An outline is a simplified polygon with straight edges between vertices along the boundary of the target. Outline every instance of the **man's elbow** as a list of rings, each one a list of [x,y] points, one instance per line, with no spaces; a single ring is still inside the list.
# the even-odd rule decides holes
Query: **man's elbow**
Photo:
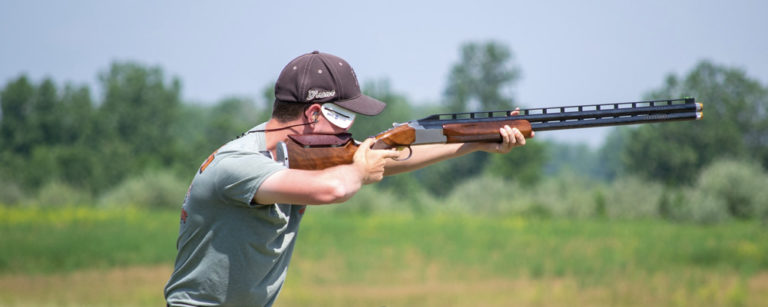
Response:
[[[357,191],[360,188],[356,189],[345,184],[340,180],[330,180],[325,182],[324,186],[315,195],[315,201],[319,204],[327,204],[340,203],[346,201],[352,197]]]

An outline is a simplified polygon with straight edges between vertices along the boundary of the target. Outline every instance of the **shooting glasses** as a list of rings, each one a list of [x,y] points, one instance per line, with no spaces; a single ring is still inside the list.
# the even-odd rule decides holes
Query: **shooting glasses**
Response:
[[[349,128],[353,122],[355,118],[356,114],[351,111],[339,106],[332,103],[326,103],[321,106],[321,110],[324,117],[330,122],[334,125],[340,128],[345,129]]]

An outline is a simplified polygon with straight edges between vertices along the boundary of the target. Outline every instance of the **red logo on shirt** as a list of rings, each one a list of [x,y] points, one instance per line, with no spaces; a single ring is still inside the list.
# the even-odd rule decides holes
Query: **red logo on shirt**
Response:
[[[182,207],[181,211],[181,215],[180,218],[181,222],[185,224],[188,216],[188,214]]]
[[[199,173],[202,173],[214,159],[215,157],[216,152],[217,154],[218,149],[215,151],[204,161],[199,170]]]

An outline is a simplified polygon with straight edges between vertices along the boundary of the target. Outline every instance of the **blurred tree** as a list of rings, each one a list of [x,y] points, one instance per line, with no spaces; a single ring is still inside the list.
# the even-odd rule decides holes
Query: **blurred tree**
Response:
[[[229,141],[235,138],[244,132],[262,122],[259,117],[263,117],[263,114],[269,112],[260,112],[252,99],[231,97],[221,101],[210,109],[206,133],[206,140],[220,146]]]
[[[167,80],[161,69],[130,63],[113,63],[108,70],[100,74],[103,97],[98,104],[93,104],[89,88],[67,85],[61,91],[50,78],[35,85],[23,76],[9,82],[0,91],[0,179],[17,183],[21,187],[34,190],[51,182],[65,182],[71,186],[97,193],[105,191],[126,179],[149,170],[171,168],[183,177],[190,176],[202,160],[216,148],[244,131],[269,117],[269,110],[261,111],[251,99],[228,98],[213,106],[193,105],[181,105],[180,82],[176,79]]]
[[[92,160],[98,149],[88,148],[87,136],[91,130],[93,108],[87,87],[76,88],[68,84],[60,94],[52,79],[45,79],[36,87],[23,76],[6,85],[2,95],[3,115],[0,142],[0,158],[2,162],[0,169],[0,176],[11,177],[17,183],[25,187],[34,189],[52,181],[63,181],[78,187],[88,187],[93,178],[92,173],[93,169]]]
[[[34,144],[38,142],[37,132],[31,128],[31,122],[33,106],[36,89],[29,81],[26,76],[22,75],[16,79],[8,82],[0,93],[0,147],[0,181],[12,181],[23,187],[24,173],[23,161],[30,153]]]
[[[560,143],[549,141],[536,144],[544,146],[544,150],[542,154],[536,153],[538,155],[546,156],[542,172],[546,175],[557,175],[562,172],[569,172],[587,178],[595,180],[604,180],[606,176],[605,164],[600,159],[600,153],[587,145],[582,143],[578,144]],[[522,150],[527,150],[531,149],[526,146]]]
[[[66,86],[60,99],[61,103],[61,113],[59,115],[61,130],[61,142],[67,144],[83,142],[87,142],[87,139],[92,137],[94,126],[94,117],[95,111],[89,88],[85,86],[77,87],[70,84]]]
[[[105,94],[105,98],[99,112],[99,117],[104,118],[103,128],[114,137],[132,145],[134,154],[140,159],[144,159],[144,155],[158,154],[158,158],[165,162],[172,158],[172,153],[165,152],[173,138],[170,127],[177,118],[180,102],[180,93],[181,85],[179,79],[173,79],[168,85],[161,69],[157,67],[146,68],[136,63],[113,63],[110,70],[101,74],[100,79]]]
[[[504,110],[511,109],[514,101],[511,89],[513,84],[520,78],[520,71],[516,64],[512,63],[513,55],[509,48],[498,42],[491,41],[483,43],[465,43],[460,47],[460,61],[452,67],[448,79],[448,84],[445,93],[446,102],[451,112],[458,112],[484,110]]]
[[[71,85],[66,86],[61,94],[57,94],[53,81],[48,79],[42,82],[38,92],[35,115],[36,126],[46,141],[35,146],[27,161],[29,166],[26,172],[27,186],[40,187],[52,182],[66,182],[68,185],[86,190],[90,188],[94,179],[94,158],[99,155],[99,149],[90,147],[93,128],[93,106],[88,88],[84,86],[79,88]]]
[[[271,116],[272,103],[274,99],[273,84],[268,84],[263,87],[261,100],[257,101],[243,97],[231,97],[223,99],[214,105],[208,106],[185,104],[181,106],[180,117],[174,128],[180,143],[180,153],[176,161],[176,172],[183,177],[190,176],[205,158],[212,152],[227,142],[234,139],[249,129],[268,120]]]
[[[690,183],[704,166],[718,158],[740,158],[760,161],[764,165],[768,165],[768,90],[757,81],[748,77],[743,70],[716,65],[707,61],[701,62],[682,80],[673,75],[668,76],[663,87],[650,93],[647,98],[658,99],[692,96],[705,103],[705,118],[700,121],[669,124],[645,125],[629,131],[622,156],[622,162],[628,171],[672,184]]]
[[[177,154],[177,158],[174,162],[173,171],[181,178],[190,181],[197,169],[209,154],[223,144],[217,144],[208,140],[208,122],[211,106],[207,106],[198,104],[181,104],[179,112],[179,118],[172,127],[173,133],[176,137]]]
[[[29,81],[26,76],[21,76],[14,81],[10,81],[4,88],[0,94],[0,104],[2,117],[0,121],[0,151],[8,155],[17,154],[24,155],[29,154],[34,144],[39,143],[39,139],[36,129],[32,129],[32,122],[36,89]]]
[[[624,126],[612,128],[607,136],[604,143],[597,152],[599,164],[599,171],[600,177],[610,181],[626,173],[622,159],[623,151],[625,147],[625,143],[629,136],[631,128]]]
[[[481,43],[471,42],[461,45],[459,60],[451,69],[444,95],[446,105],[449,111],[454,112],[504,110],[511,110],[513,105],[512,87],[520,76],[520,70],[514,62],[511,50],[501,43],[490,41]],[[501,176],[535,181],[538,177],[544,161],[543,147],[535,142],[529,142],[526,150],[515,150],[507,155],[494,157],[490,166],[486,166],[489,155],[483,152],[479,152],[431,166],[419,174],[422,183],[435,195],[445,195],[451,191],[452,187],[464,180],[487,170]]]
[[[43,144],[51,145],[61,143],[63,139],[62,137],[63,127],[62,116],[64,112],[59,99],[56,87],[51,79],[47,78],[42,81],[36,92],[36,96],[32,105],[31,116],[31,128],[39,133],[39,140],[38,145]]]
[[[97,113],[97,143],[93,145],[103,153],[98,167],[103,173],[99,184],[104,187],[113,185],[129,175],[139,174],[148,168],[161,168],[170,166],[176,160],[179,140],[174,134],[173,124],[178,118],[180,107],[180,98],[181,82],[175,78],[167,82],[161,69],[157,67],[145,67],[136,63],[113,63],[109,70],[100,74],[101,85],[105,94],[104,99]]]
[[[501,177],[518,181],[521,185],[528,186],[534,185],[541,180],[546,163],[558,158],[558,154],[574,153],[571,151],[567,152],[563,151],[551,151],[552,144],[547,144],[529,139],[524,147],[516,148],[507,154],[493,154],[485,165],[485,172]],[[574,161],[575,157],[569,156],[570,160],[561,160],[560,163],[568,163],[568,161]],[[588,165],[588,162],[581,161],[579,165]],[[549,165],[554,168],[557,168],[563,165],[558,166]]]
[[[271,113],[272,109],[275,99],[275,95],[274,90],[275,83],[274,81],[267,84],[262,88],[261,93],[261,99],[262,99],[260,103],[258,103],[257,107],[262,110],[262,114],[257,121],[259,123],[267,121],[271,117]]]
[[[682,80],[673,75],[668,76],[663,87],[649,94],[647,98],[656,99],[692,96],[705,103],[705,119],[700,121],[670,124],[646,125],[630,131],[625,142],[626,146],[622,155],[622,162],[628,171],[671,184],[690,183],[698,173],[700,169],[717,158],[724,157],[753,159],[767,164],[768,132],[768,91],[757,81],[749,78],[743,70],[719,66],[707,61],[702,61]]]

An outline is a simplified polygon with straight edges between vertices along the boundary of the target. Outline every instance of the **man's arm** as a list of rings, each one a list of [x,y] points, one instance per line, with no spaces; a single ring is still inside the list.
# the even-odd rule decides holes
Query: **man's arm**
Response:
[[[386,161],[398,156],[398,152],[391,150],[374,150],[370,148],[373,143],[374,139],[366,139],[355,153],[353,164],[339,165],[321,170],[307,170],[285,169],[277,172],[268,177],[261,185],[254,196],[254,202],[262,204],[282,203],[295,204],[326,204],[343,202],[349,199],[359,190],[362,185],[380,181],[383,176]]]
[[[401,161],[387,160],[384,175],[387,176],[416,170],[440,161],[465,155],[472,152],[479,151],[483,151],[497,153],[508,153],[512,148],[525,145],[526,140],[517,128],[512,128],[506,126],[499,131],[502,137],[502,142],[498,143],[464,143],[442,144],[416,145],[411,147],[412,154],[409,159]],[[398,158],[404,158],[408,155],[407,151]]]

